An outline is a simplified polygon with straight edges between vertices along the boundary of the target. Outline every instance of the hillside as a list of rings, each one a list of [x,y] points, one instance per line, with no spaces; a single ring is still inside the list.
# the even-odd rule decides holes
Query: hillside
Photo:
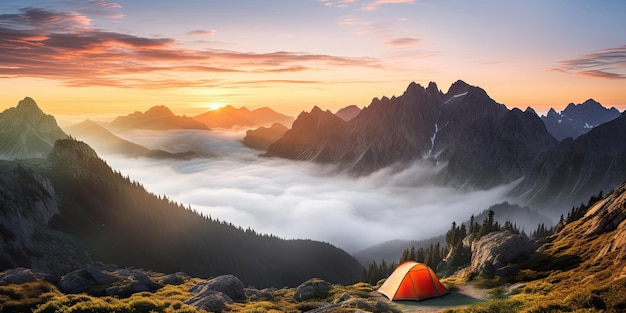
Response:
[[[321,277],[331,281],[344,283],[356,280],[361,275],[361,268],[357,261],[344,252],[328,244],[307,240],[286,240],[241,229],[227,223],[211,220],[165,198],[148,193],[141,185],[130,181],[112,170],[84,143],[72,140],[59,140],[47,158],[25,162],[4,162],[0,168],[7,192],[0,201],[11,206],[2,206],[3,221],[22,221],[2,225],[2,268],[19,266],[39,268],[48,271],[68,266],[74,267],[80,264],[93,264],[97,261],[125,266],[136,266],[170,273],[182,271],[201,278],[224,274],[234,274],[247,284],[263,287],[272,286],[292,286],[312,277]],[[22,215],[16,212],[32,206],[38,215]],[[37,195],[32,190],[39,190]],[[16,202],[10,199],[21,199]]]
[[[243,144],[251,148],[259,150],[266,150],[274,142],[283,136],[288,129],[288,128],[281,124],[276,123],[269,127],[260,127],[256,129],[246,131],[246,135],[243,140]]]

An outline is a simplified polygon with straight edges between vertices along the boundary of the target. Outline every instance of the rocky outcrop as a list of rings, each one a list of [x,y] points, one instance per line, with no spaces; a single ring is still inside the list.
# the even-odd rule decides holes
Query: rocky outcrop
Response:
[[[541,117],[547,129],[553,137],[560,141],[570,137],[574,139],[588,132],[593,128],[619,117],[621,113],[615,108],[606,108],[593,99],[589,99],[581,104],[570,103],[564,110],[558,113],[552,108],[548,111],[547,115]]]
[[[114,283],[118,281],[119,279],[113,275],[104,273],[92,267],[89,267],[84,269],[71,272],[63,276],[58,285],[60,290],[66,293],[87,293],[92,292],[95,287]]]
[[[236,277],[232,275],[222,275],[206,281],[201,282],[192,287],[190,291],[197,294],[201,294],[207,291],[213,291],[220,292],[226,295],[230,298],[234,300],[245,300],[245,292],[243,283]]]
[[[40,229],[45,227],[54,215],[59,214],[57,195],[50,180],[19,163],[0,161],[0,269],[21,266],[34,266],[38,261],[45,262],[45,258],[41,254],[45,253],[35,239],[35,235]],[[40,255],[29,255],[26,251],[38,251]]]
[[[314,278],[306,281],[297,287],[293,296],[295,300],[300,302],[315,298],[323,298],[327,297],[332,285],[324,280],[318,278]]]
[[[9,284],[21,284],[35,281],[45,275],[38,273],[34,273],[31,269],[25,268],[13,268],[0,273],[0,285]]]
[[[520,269],[510,265],[519,258],[535,251],[538,247],[525,236],[514,234],[508,231],[500,231],[487,234],[472,243],[471,271],[489,277],[493,277],[494,275],[505,276],[514,274]]]
[[[67,138],[67,136],[58,126],[54,117],[46,114],[41,110],[33,99],[26,97],[18,103],[16,107],[7,109],[0,114],[0,159],[10,160],[20,158],[20,159],[31,158],[43,158],[50,152],[55,141],[59,139]]]
[[[243,140],[243,144],[251,148],[259,150],[267,150],[269,146],[283,136],[288,129],[288,128],[283,125],[278,123],[274,123],[271,127],[260,127],[254,130],[250,130],[246,131],[246,135]]]

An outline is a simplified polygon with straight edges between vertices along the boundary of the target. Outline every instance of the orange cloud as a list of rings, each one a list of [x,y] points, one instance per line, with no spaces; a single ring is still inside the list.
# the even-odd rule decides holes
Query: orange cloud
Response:
[[[57,12],[28,7],[18,14],[0,14],[0,77],[36,77],[56,80],[70,86],[103,86],[157,88],[185,86],[203,87],[215,83],[215,79],[207,79],[202,76],[213,73],[266,73],[271,74],[320,70],[339,67],[356,67],[379,68],[381,62],[371,58],[361,58],[282,51],[267,53],[242,52],[226,50],[196,50],[177,47],[175,40],[170,38],[148,38],[121,33],[104,31],[90,28],[88,19],[80,14],[71,12]],[[191,73],[187,75],[175,75],[180,72]]]

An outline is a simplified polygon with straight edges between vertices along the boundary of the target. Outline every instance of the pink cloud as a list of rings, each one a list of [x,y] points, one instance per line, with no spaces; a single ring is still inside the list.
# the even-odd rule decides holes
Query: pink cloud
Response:
[[[567,73],[572,73],[588,77],[610,79],[626,79],[626,45],[602,50],[599,52],[583,55],[577,58],[557,62],[558,67],[550,69],[548,71]]]
[[[218,32],[215,30],[194,30],[187,32],[188,35],[199,36],[211,36],[216,34]]]

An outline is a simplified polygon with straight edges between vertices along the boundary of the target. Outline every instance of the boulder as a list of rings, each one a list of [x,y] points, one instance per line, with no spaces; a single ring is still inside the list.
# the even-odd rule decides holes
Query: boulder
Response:
[[[119,278],[102,272],[92,267],[88,267],[88,268],[72,272],[65,275],[60,281],[58,285],[60,290],[66,293],[77,293],[90,292],[97,286],[111,284],[119,281]]]
[[[207,281],[200,282],[189,290],[193,293],[199,295],[209,291],[215,291],[220,292],[226,295],[231,299],[237,301],[241,300],[245,300],[245,296],[246,297],[243,283],[236,277],[232,275],[224,275],[213,278]]]
[[[296,290],[294,295],[294,299],[299,302],[307,300],[314,298],[323,298],[327,296],[331,288],[332,287],[330,283],[318,278],[314,278],[305,282],[298,286]]]
[[[193,306],[199,309],[208,311],[209,312],[221,312],[225,310],[227,303],[232,303],[233,301],[229,296],[223,293],[218,291],[209,290],[205,290],[194,297],[186,301],[185,304]]]
[[[163,285],[179,285],[184,283],[189,277],[186,273],[181,272],[177,272],[172,274],[166,275],[162,277],[159,279],[159,283]]]
[[[526,255],[535,251],[537,247],[535,243],[531,242],[528,237],[514,234],[509,231],[499,231],[490,233],[481,237],[478,241],[473,241],[472,248],[471,269],[476,273],[489,277],[500,274],[508,275],[514,272],[515,268],[508,268],[508,270],[501,270],[520,257]]]
[[[251,298],[254,300],[261,300],[270,301],[274,300],[273,293],[270,289],[265,288],[267,289],[260,290],[253,288],[246,288],[245,290],[245,294],[247,298]]]
[[[0,284],[21,284],[35,281],[39,278],[29,269],[25,268],[13,268],[15,269],[10,269],[0,273]]]

